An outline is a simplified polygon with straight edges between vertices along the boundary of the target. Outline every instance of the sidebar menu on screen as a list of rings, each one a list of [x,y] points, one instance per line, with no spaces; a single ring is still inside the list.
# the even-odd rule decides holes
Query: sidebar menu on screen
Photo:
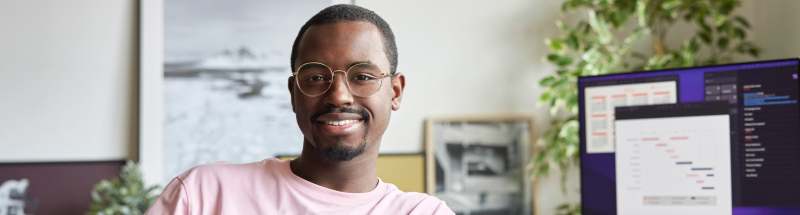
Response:
[[[736,75],[736,91],[738,111],[738,128],[733,132],[738,136],[737,147],[738,153],[731,153],[738,157],[739,164],[738,185],[734,184],[734,189],[738,187],[740,196],[734,199],[734,206],[761,206],[794,207],[800,206],[800,131],[800,117],[798,100],[800,92],[797,77],[797,65],[789,66],[739,70]]]
[[[741,202],[741,195],[735,195],[741,192],[740,190],[742,169],[740,164],[742,163],[741,157],[741,147],[739,143],[739,101],[738,90],[739,92],[738,81],[738,74],[737,70],[730,70],[732,71],[710,72],[704,74],[704,79],[705,101],[727,101],[729,104],[731,121],[730,126],[730,142],[731,182],[733,195],[732,200],[734,206]]]

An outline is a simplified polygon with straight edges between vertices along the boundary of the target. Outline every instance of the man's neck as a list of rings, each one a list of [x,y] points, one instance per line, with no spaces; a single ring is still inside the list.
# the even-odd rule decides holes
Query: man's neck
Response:
[[[290,162],[291,171],[296,175],[308,181],[323,187],[342,192],[353,193],[364,193],[372,191],[377,186],[378,180],[376,174],[377,149],[373,149],[373,147],[367,147],[363,153],[349,161],[328,161],[321,157],[311,144],[304,140],[304,146],[300,157],[295,159]]]

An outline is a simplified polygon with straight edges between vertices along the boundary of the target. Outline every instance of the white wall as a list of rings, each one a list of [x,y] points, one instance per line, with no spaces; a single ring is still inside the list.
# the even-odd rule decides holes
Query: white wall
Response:
[[[544,113],[544,109],[538,109],[534,105],[540,90],[534,88],[533,82],[554,68],[540,60],[547,50],[542,41],[546,37],[556,35],[555,19],[559,16],[557,12],[558,1],[506,1],[502,4],[486,1],[383,1],[360,0],[355,3],[375,11],[389,23],[396,36],[399,55],[398,71],[407,75],[407,85],[400,111],[394,112],[389,128],[384,136],[381,151],[386,152],[418,152],[422,150],[423,122],[429,116],[521,113],[526,114]],[[541,119],[539,125],[546,125]]]
[[[755,32],[756,44],[761,46],[764,50],[762,59],[796,58],[800,56],[800,24],[800,13],[797,12],[800,10],[800,1],[792,0],[772,0],[768,1],[746,1],[744,7],[752,12],[747,14]]]
[[[0,162],[61,161],[112,160],[126,158],[135,153],[136,119],[137,26],[136,1],[78,0],[65,1],[29,0],[0,0]]]

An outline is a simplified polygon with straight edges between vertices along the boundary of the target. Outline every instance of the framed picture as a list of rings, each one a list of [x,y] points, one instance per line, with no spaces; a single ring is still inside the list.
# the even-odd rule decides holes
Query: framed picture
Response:
[[[288,0],[266,1],[234,0],[204,0],[198,1],[176,0],[150,0],[140,2],[140,78],[139,161],[147,183],[164,185],[177,175],[195,166],[218,161],[237,163],[254,162],[280,154],[300,154],[303,136],[297,127],[286,85],[291,72],[289,61],[293,42],[301,26],[316,13],[332,4],[351,3],[351,0]]]
[[[537,207],[533,199],[536,183],[529,179],[529,172],[526,167],[532,152],[531,144],[535,141],[533,116],[487,116],[485,117],[437,117],[429,118],[426,123],[426,175],[427,193],[445,201],[457,214],[531,214]]]

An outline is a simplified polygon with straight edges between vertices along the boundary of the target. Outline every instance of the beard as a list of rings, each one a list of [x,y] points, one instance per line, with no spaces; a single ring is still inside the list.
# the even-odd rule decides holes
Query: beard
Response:
[[[337,143],[336,145],[327,147],[315,147],[315,149],[321,156],[325,160],[331,162],[345,161],[349,161],[356,157],[360,155],[365,151],[366,145],[366,140],[356,147],[347,146],[341,143]]]
[[[324,114],[341,112],[361,114],[364,125],[364,133],[360,145],[357,147],[352,147],[343,142],[344,137],[338,137],[336,141],[337,143],[331,146],[325,147],[320,147],[315,144],[315,149],[321,156],[325,160],[330,162],[349,161],[362,154],[365,150],[367,143],[367,138],[369,131],[369,127],[370,119],[368,113],[364,110],[356,109],[348,107],[344,107],[339,110],[332,108],[317,112],[312,115],[311,118],[312,125],[316,127],[316,122],[318,117]],[[317,136],[311,135],[315,143],[319,143]]]

